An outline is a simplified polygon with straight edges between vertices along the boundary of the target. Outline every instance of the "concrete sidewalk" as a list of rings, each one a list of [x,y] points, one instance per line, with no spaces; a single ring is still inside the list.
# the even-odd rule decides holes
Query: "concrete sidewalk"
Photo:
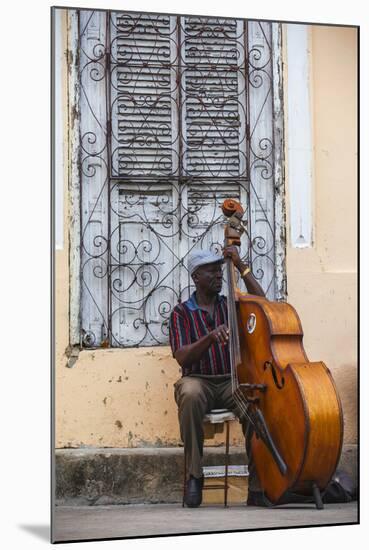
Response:
[[[170,534],[175,535],[193,533],[201,533],[288,527],[296,527],[316,525],[350,524],[358,522],[357,502],[343,504],[326,504],[324,510],[318,510],[312,505],[285,505],[270,509],[232,505],[227,508],[219,505],[205,506],[195,509],[183,508],[178,504],[151,504],[100,506],[60,506],[55,508],[53,542],[149,536]]]

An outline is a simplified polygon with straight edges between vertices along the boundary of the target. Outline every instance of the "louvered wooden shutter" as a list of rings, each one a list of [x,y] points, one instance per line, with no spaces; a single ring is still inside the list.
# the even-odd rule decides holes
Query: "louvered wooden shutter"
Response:
[[[185,67],[184,73],[186,138],[185,169],[188,174],[200,178],[209,178],[213,181],[228,180],[233,177],[246,176],[246,143],[245,123],[246,119],[245,68],[244,51],[241,44],[237,42],[237,37],[243,36],[243,23],[235,20],[228,20],[188,17],[182,19]]]
[[[113,129],[112,151],[113,165],[112,176],[146,177],[171,176],[176,172],[177,156],[174,152],[173,143],[173,129],[176,116],[175,95],[172,94],[174,73],[172,67],[173,56],[171,50],[173,27],[173,17],[161,15],[143,15],[133,18],[128,14],[118,14],[113,18],[112,35],[112,59],[113,65],[111,90],[112,94],[113,115],[112,119]]]
[[[247,206],[247,147],[246,84],[243,22],[229,19],[194,17],[181,17],[181,33],[182,55],[184,60],[181,80],[184,96],[182,111],[183,135],[183,172],[188,177],[187,202],[186,206],[191,213],[189,235],[200,238],[202,247],[212,247],[219,250],[223,243],[223,233],[221,212],[219,207],[225,198],[234,197]]]
[[[178,300],[178,282],[179,277],[178,258],[178,217],[173,215],[178,205],[178,193],[176,186],[179,162],[178,124],[176,52],[176,18],[163,15],[149,15],[113,14],[112,22],[111,83],[112,129],[112,176],[115,182],[112,188],[112,204],[117,205],[111,211],[111,226],[118,229],[112,232],[111,249],[115,262],[112,266],[111,289],[111,315],[112,345],[153,345],[168,342],[168,328],[167,323],[171,309]]]

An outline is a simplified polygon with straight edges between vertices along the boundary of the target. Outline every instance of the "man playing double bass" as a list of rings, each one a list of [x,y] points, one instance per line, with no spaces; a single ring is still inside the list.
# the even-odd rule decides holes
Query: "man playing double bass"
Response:
[[[225,408],[233,410],[237,414],[237,407],[232,395],[231,372],[228,339],[227,298],[221,294],[222,284],[222,268],[223,258],[209,251],[200,250],[191,254],[188,261],[188,270],[194,282],[196,289],[188,300],[175,306],[170,319],[170,339],[173,355],[182,369],[182,376],[175,384],[175,399],[178,406],[178,414],[181,436],[184,446],[188,468],[186,474],[185,502],[188,507],[197,507],[201,504],[203,481],[202,464],[204,433],[203,428],[203,418],[213,408]],[[238,271],[250,294],[265,296],[262,289],[253,276],[249,267],[241,261],[236,246],[227,246],[223,252],[224,258],[230,258]],[[241,421],[246,440],[246,444],[249,461],[249,491],[247,505],[263,505],[267,504],[260,489],[249,449],[251,430],[246,420]]]

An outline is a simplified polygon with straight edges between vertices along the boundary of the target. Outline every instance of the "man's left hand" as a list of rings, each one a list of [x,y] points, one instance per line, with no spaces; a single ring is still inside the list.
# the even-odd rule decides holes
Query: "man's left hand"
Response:
[[[234,265],[240,270],[243,264],[239,255],[238,248],[234,245],[230,246],[228,246],[223,249],[223,255],[225,259],[227,258],[231,258]]]

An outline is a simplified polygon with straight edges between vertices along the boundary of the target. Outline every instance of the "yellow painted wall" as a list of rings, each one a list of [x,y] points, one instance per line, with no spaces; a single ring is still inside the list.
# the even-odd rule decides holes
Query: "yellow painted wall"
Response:
[[[345,442],[352,443],[356,442],[357,344],[357,215],[357,84],[356,29],[320,26],[311,27],[311,63],[314,164],[313,187],[313,248],[293,249],[289,241],[287,251],[287,275],[288,301],[295,306],[301,318],[304,331],[304,345],[310,360],[323,360],[332,371],[342,402],[345,421]],[[289,224],[288,191],[287,184],[287,220]]]
[[[300,315],[305,333],[305,348],[311,360],[324,360],[333,372],[342,399],[345,415],[345,442],[355,443],[356,433],[356,241],[356,182],[355,178],[356,162],[356,121],[355,30],[316,27],[312,31],[312,58],[315,168],[314,191],[314,247],[310,249],[292,249],[288,242],[287,257],[288,298]],[[56,404],[56,447],[78,447],[83,446],[120,447],[179,444],[179,436],[176,408],[173,397],[173,384],[179,375],[179,369],[168,347],[144,348],[139,349],[82,351],[73,368],[66,368],[67,358],[69,309],[67,177],[66,173],[64,206],[65,226],[64,250],[56,251],[56,355],[55,362]],[[239,425],[234,425],[231,438],[232,442],[243,444]]]

